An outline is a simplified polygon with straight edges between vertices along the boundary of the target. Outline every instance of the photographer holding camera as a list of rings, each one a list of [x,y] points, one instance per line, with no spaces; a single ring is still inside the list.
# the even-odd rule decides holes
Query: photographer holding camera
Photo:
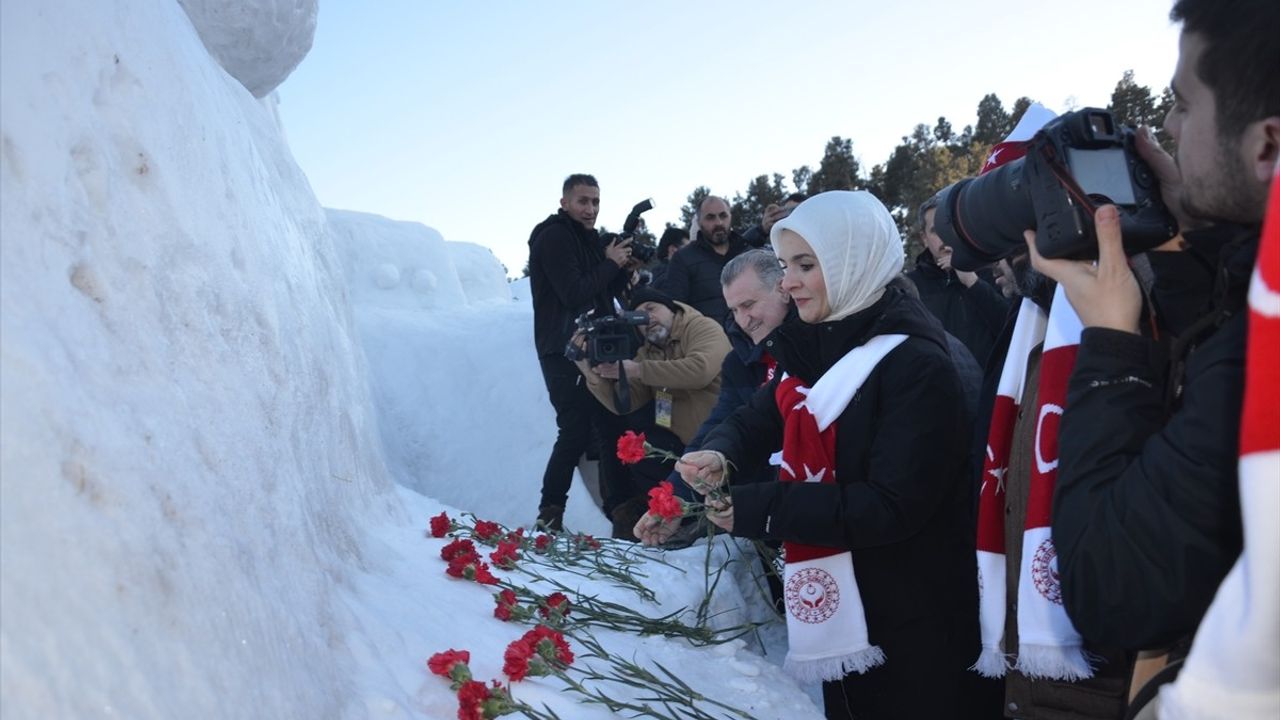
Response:
[[[629,429],[645,433],[649,444],[680,454],[714,406],[719,393],[721,363],[732,347],[719,324],[659,291],[644,286],[634,291],[631,300],[633,310],[644,315],[644,341],[632,359],[615,360],[616,355],[607,355],[608,361],[591,360],[589,329],[574,335],[574,343],[588,355],[576,362],[592,395],[612,414],[625,415],[634,408]],[[614,524],[614,537],[635,540],[633,528],[647,507],[647,491],[666,477],[669,468],[656,460],[646,460],[627,468],[623,477],[614,478],[603,487],[606,513]],[[615,349],[611,343],[596,342],[595,351]],[[611,453],[617,434],[603,440]],[[619,315],[619,325],[631,322],[625,315]],[[627,398],[627,407],[620,407],[620,398]]]
[[[574,330],[576,318],[590,309],[605,314],[613,311],[614,297],[624,293],[630,271],[634,269],[629,239],[617,239],[604,246],[595,227],[600,201],[599,185],[592,175],[573,174],[564,181],[559,210],[535,227],[530,236],[529,272],[534,318],[534,337],[542,373],[556,417],[558,434],[544,473],[537,525],[552,530],[560,530],[574,469],[588,447],[594,422],[599,413],[573,364],[564,355],[565,347]]]
[[[1190,636],[1242,548],[1237,459],[1245,335],[1244,301],[1272,170],[1280,154],[1280,87],[1273,70],[1280,66],[1280,5],[1272,0],[1178,0],[1170,17],[1183,23],[1178,64],[1172,81],[1175,103],[1164,124],[1178,144],[1176,162],[1161,150],[1150,130],[1117,132],[1108,113],[1088,109],[1068,115],[1037,136],[1021,167],[1012,163],[949,193],[939,206],[939,223],[957,238],[957,267],[1010,255],[1019,244],[1011,231],[1019,224],[1039,228],[1024,239],[1036,269],[1060,283],[1083,326],[1063,404],[1042,411],[1061,414],[1056,457],[1037,435],[1036,462],[1058,473],[1052,492],[1052,537],[1062,605],[1085,640],[1132,650],[1168,647]],[[1173,237],[1179,225],[1183,231],[1175,252],[1146,252]]]

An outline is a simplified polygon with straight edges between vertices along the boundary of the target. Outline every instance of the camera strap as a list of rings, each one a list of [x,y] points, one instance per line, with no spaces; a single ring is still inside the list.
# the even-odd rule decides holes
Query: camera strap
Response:
[[[619,415],[625,415],[631,412],[631,407],[630,389],[625,370],[624,361],[618,361],[618,372],[619,376],[614,389],[614,401]]]

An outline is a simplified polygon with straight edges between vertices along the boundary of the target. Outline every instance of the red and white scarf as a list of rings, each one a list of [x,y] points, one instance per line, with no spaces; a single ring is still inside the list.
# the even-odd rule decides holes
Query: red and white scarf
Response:
[[[1249,294],[1250,310],[1240,451],[1239,484],[1244,536],[1243,554],[1221,585],[1198,630],[1191,651],[1176,682],[1161,692],[1160,717],[1170,720],[1201,718],[1248,720],[1280,717],[1280,604],[1280,565],[1275,557],[1280,546],[1280,527],[1274,515],[1280,504],[1280,270],[1280,175],[1272,178],[1270,203]]]
[[[1029,299],[1023,301],[1001,379],[992,419],[979,508],[978,551],[982,653],[972,669],[988,677],[1004,676],[1008,664],[1001,644],[1005,620],[1004,494],[1002,481],[1007,470],[1013,431],[1026,370],[1027,356],[1042,336],[1044,345],[1040,367],[1030,478],[1018,585],[1017,622],[1019,641],[1016,668],[1027,677],[1074,681],[1091,677],[1093,673],[1080,638],[1063,609],[1055,549],[1051,539],[1051,510],[1058,463],[1058,426],[1065,404],[1068,381],[1074,364],[1082,325],[1061,287],[1057,288],[1047,320]]]
[[[789,648],[783,669],[802,682],[835,681],[851,672],[862,673],[886,661],[882,649],[869,643],[866,621],[850,551],[785,541],[784,591]],[[835,483],[835,462],[836,420],[878,363],[908,337],[904,335],[878,335],[845,355],[810,388],[784,372],[774,395],[785,424],[779,480],[785,482]]]
[[[1006,602],[1006,553],[1004,528],[1005,482],[1018,406],[1023,395],[1028,356],[1044,339],[1047,316],[1031,299],[1022,299],[1005,361],[1002,368],[993,409],[985,456],[979,500],[977,537],[977,554],[980,596],[980,622],[982,653],[972,669],[987,677],[1003,677],[1007,671],[1008,661],[1001,645],[1005,624]]]

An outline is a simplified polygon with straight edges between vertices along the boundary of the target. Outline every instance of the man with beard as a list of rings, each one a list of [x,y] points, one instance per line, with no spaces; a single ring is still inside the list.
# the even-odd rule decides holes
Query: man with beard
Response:
[[[632,431],[643,432],[651,445],[679,454],[693,437],[716,403],[721,383],[720,366],[732,347],[720,325],[686,304],[675,301],[656,289],[641,287],[631,297],[632,308],[648,315],[648,323],[643,326],[645,340],[634,360],[591,365],[586,359],[577,363],[591,393],[609,412],[627,417]],[[606,512],[614,524],[614,537],[635,540],[632,530],[647,507],[647,491],[666,477],[669,467],[653,458],[626,467],[626,472],[604,488]],[[631,408],[618,408],[618,385],[624,374]]]
[[[728,311],[720,286],[720,275],[728,261],[749,249],[749,244],[732,229],[732,217],[729,204],[721,197],[709,196],[699,205],[696,238],[673,256],[661,284],[655,286],[673,299],[691,306],[701,314],[719,323],[726,319]]]
[[[1176,162],[1161,150],[1149,128],[1139,132],[1137,149],[1158,176],[1164,201],[1184,231],[1183,252],[1149,253],[1155,282],[1145,309],[1143,289],[1124,256],[1117,210],[1107,205],[1096,210],[1099,261],[1047,260],[1037,255],[1032,232],[1027,239],[1034,266],[1061,284],[1084,325],[1058,436],[1060,468],[1053,500],[1052,529],[1065,608],[1083,638],[1134,649],[1166,646],[1192,634],[1242,547],[1237,467],[1247,313],[1242,312],[1273,169],[1280,157],[1280,86],[1270,68],[1280,67],[1280,4],[1272,0],[1177,0],[1170,15],[1183,25],[1172,86],[1175,102],[1163,125],[1177,143]],[[1143,336],[1154,320],[1161,333],[1158,339]]]

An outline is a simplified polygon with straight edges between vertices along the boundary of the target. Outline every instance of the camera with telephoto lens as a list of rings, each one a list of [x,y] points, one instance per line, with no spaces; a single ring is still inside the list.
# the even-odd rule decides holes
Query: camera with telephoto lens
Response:
[[[641,215],[655,206],[651,198],[636,204],[625,219],[621,233],[601,233],[601,247],[606,248],[611,244],[619,240],[632,239],[641,219]],[[656,249],[652,244],[633,240],[631,247],[631,257],[642,263],[647,263],[653,259]]]
[[[1111,112],[1091,107],[1059,116],[1044,126],[1031,140],[1025,156],[978,177],[961,180],[940,192],[934,219],[935,232],[952,251],[952,267],[971,272],[1025,248],[1024,230],[1036,230],[1036,249],[1046,258],[1096,258],[1098,253],[1093,213],[1099,205],[1112,204],[1118,208],[1125,253],[1132,256],[1162,244],[1177,234],[1178,225],[1163,203],[1155,175],[1136,152],[1134,130],[1117,124]]]
[[[585,351],[579,348],[571,338],[564,355],[572,361],[587,359],[592,365],[633,359],[644,340],[637,327],[648,324],[649,318],[647,313],[640,311],[620,311],[611,315],[594,317],[594,309],[578,317],[575,321],[578,330],[583,333],[585,340]]]

